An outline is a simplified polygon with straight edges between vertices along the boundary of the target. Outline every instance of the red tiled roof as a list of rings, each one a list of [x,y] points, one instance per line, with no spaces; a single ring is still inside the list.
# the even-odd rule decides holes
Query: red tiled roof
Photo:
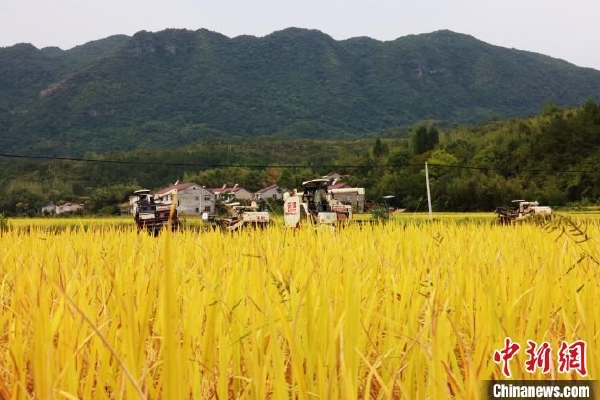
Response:
[[[342,182],[338,183],[334,184],[336,185],[331,185],[327,188],[328,190],[333,189],[337,189],[347,187],[347,184]]]
[[[261,189],[256,192],[258,194],[263,193],[271,189],[273,189],[277,187],[277,184],[273,184],[269,186]]]
[[[156,194],[164,194],[176,189],[177,191],[182,190],[194,185],[196,184],[192,183],[177,183],[179,184],[172,185],[166,188],[164,188],[156,192]]]
[[[213,193],[217,194],[230,193],[234,193],[238,191],[243,189],[243,188],[239,186],[237,187],[218,188],[210,189]]]

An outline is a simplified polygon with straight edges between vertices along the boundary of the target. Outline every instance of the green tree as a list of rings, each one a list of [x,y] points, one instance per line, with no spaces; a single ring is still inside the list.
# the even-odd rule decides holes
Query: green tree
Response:
[[[28,212],[31,210],[36,210],[41,208],[48,200],[47,196],[40,182],[32,180],[14,180],[9,183],[7,190],[7,194],[11,204],[12,209],[18,213]]]
[[[426,126],[421,125],[416,128],[413,132],[411,136],[411,140],[414,154],[418,155],[434,149],[439,143],[439,131],[434,127],[427,128]]]
[[[551,99],[548,99],[543,102],[542,107],[542,115],[547,116],[553,116],[557,115],[560,111],[560,109],[555,101]]]
[[[119,210],[118,205],[126,200],[131,193],[132,195],[135,190],[139,189],[139,187],[130,185],[119,184],[111,186],[99,188],[94,191],[91,197],[88,210],[94,213],[99,212],[105,214],[116,214]]]
[[[280,176],[276,183],[280,187],[285,188],[289,190],[295,189],[297,184],[296,179],[291,169],[285,167],[282,171]]]
[[[389,153],[389,148],[387,144],[382,142],[380,138],[377,138],[375,144],[374,144],[372,152],[375,159],[380,159],[387,156]]]

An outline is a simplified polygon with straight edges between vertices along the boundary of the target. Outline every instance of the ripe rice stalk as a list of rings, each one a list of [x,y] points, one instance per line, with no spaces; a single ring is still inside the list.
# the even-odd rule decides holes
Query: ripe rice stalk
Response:
[[[0,238],[0,395],[11,399],[52,398],[137,399],[193,398],[404,399],[427,398],[478,399],[486,379],[503,378],[502,365],[493,361],[494,351],[502,348],[507,337],[522,347],[509,363],[513,379],[598,379],[600,338],[597,334],[600,318],[597,312],[598,266],[595,262],[600,226],[594,219],[579,227],[589,238],[582,243],[558,231],[530,225],[504,226],[446,221],[351,225],[338,231],[305,229],[292,232],[277,226],[264,230],[230,233],[207,231],[166,232],[157,238],[116,227],[86,228],[6,230]],[[569,342],[586,341],[587,375],[582,377],[577,371],[558,372],[556,353],[563,341]],[[525,370],[527,341],[548,342],[553,351],[551,372]]]

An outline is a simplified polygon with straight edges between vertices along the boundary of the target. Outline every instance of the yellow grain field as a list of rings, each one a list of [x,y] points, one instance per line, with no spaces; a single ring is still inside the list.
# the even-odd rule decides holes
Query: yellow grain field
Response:
[[[505,379],[502,362],[494,361],[494,352],[504,349],[506,337],[522,347],[508,363],[512,379],[599,379],[600,347],[598,222],[580,225],[588,240],[566,222],[551,231],[532,225],[502,227],[489,224],[445,222],[352,226],[333,232],[327,229],[291,231],[282,227],[230,234],[219,232],[180,232],[156,237],[111,227],[50,232],[44,229],[8,230],[0,235],[0,399],[481,399],[487,379]],[[550,346],[550,371],[526,369],[528,340]],[[558,351],[563,342],[569,343],[585,342],[585,376],[576,360],[561,367]]]

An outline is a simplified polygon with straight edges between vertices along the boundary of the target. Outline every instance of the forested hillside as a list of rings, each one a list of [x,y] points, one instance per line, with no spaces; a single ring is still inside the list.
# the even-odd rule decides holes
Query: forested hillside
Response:
[[[18,146],[19,141],[26,145],[36,141],[38,137],[38,132],[26,129],[27,124],[31,123],[30,115],[40,106],[45,98],[59,88],[62,82],[69,79],[75,72],[87,68],[92,64],[107,57],[111,53],[116,51],[131,38],[124,35],[118,35],[101,40],[90,42],[67,51],[54,47],[45,48],[40,50],[29,44],[22,43],[6,48],[0,48],[0,144],[4,146],[12,142],[13,146],[7,150],[18,152],[23,149]],[[22,134],[15,143],[10,137],[15,129]],[[68,118],[68,115],[63,115],[59,118]]]
[[[529,116],[539,112],[543,103],[549,99],[562,107],[577,107],[589,96],[597,100],[600,93],[600,71],[578,67],[543,55],[489,45],[470,36],[446,31],[403,37],[386,43],[363,37],[337,41],[318,31],[290,28],[261,38],[246,36],[231,38],[209,31],[168,30],[156,33],[140,32],[131,37],[116,36],[65,51],[56,48],[38,49],[24,43],[0,50],[0,145],[5,152],[34,155],[80,156],[87,152],[103,153],[144,149],[174,148],[204,140],[237,136],[248,138],[263,135],[281,138],[313,138],[406,137],[415,124],[435,121],[443,128],[480,122],[493,117]]]
[[[367,198],[380,203],[383,195],[394,194],[392,205],[413,210],[426,210],[426,197],[424,165],[428,161],[434,209],[438,211],[490,211],[517,198],[535,200],[553,207],[590,205],[600,203],[600,175],[596,172],[600,161],[600,104],[589,98],[579,108],[565,109],[547,102],[542,114],[533,117],[491,121],[470,127],[443,129],[430,125],[416,125],[408,138],[316,139],[284,139],[266,136],[251,138],[237,137],[200,141],[193,145],[163,151],[147,150],[101,155],[89,153],[81,160],[44,160],[0,157],[0,212],[15,214],[38,210],[50,201],[76,201],[85,203],[88,213],[117,213],[117,205],[135,190],[142,188],[157,189],[167,186],[178,180],[213,187],[237,183],[252,191],[276,183],[285,188],[299,188],[301,182],[335,171],[347,175],[345,179],[349,184],[366,188]]]

